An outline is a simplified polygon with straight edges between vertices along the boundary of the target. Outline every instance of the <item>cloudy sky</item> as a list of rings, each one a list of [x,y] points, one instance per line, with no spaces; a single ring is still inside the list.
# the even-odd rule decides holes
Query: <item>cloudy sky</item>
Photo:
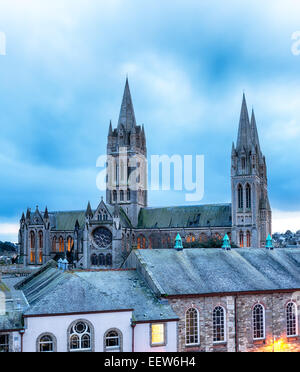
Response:
[[[0,55],[0,165],[1,169],[0,198],[0,240],[17,239],[17,224],[22,212],[37,205],[42,209],[47,205],[50,210],[79,209],[85,208],[89,199],[95,208],[102,194],[96,187],[96,158],[105,152],[109,120],[117,122],[126,75],[128,73],[138,124],[145,124],[149,154],[205,154],[205,196],[201,203],[230,202],[230,157],[232,141],[236,140],[242,94],[245,90],[249,109],[255,109],[262,150],[267,157],[270,199],[274,214],[274,230],[300,229],[300,54],[292,53],[292,35],[300,29],[300,6],[297,0],[226,0],[150,0],[0,0],[0,31],[6,35],[6,56]],[[150,192],[150,206],[185,204],[184,192]]]

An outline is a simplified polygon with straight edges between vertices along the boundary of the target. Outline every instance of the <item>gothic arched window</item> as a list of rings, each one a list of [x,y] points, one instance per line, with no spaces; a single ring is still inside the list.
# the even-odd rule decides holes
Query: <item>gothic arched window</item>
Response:
[[[146,247],[146,240],[145,236],[141,235],[139,235],[137,239],[137,249],[145,249]]]
[[[122,189],[120,192],[120,201],[124,201],[124,192]]]
[[[239,184],[237,189],[238,193],[238,207],[239,209],[243,209],[243,188],[241,184]]]
[[[243,231],[240,231],[239,236],[239,244],[242,249],[244,246],[244,235]]]
[[[56,236],[54,236],[52,242],[52,251],[55,252],[56,252]]]
[[[92,349],[92,339],[91,326],[85,321],[78,321],[74,323],[70,326],[69,333],[69,350],[72,351],[91,351]]]
[[[64,252],[64,241],[63,237],[60,237],[59,240],[59,252]]]
[[[93,266],[97,266],[98,262],[96,253],[95,255],[94,253],[91,257],[91,265]]]
[[[225,311],[223,307],[219,306],[214,309],[213,314],[213,342],[217,343],[219,342],[223,342],[226,340],[225,337]]]
[[[30,261],[31,263],[35,263],[35,235],[34,231],[31,231],[30,234]]]
[[[67,240],[68,248],[68,252],[71,252],[72,249],[74,244],[72,237],[69,236]]]
[[[251,247],[251,235],[250,231],[247,231],[246,235],[247,241],[247,246],[248,248]]]
[[[296,304],[293,302],[289,302],[286,307],[286,318],[287,336],[289,337],[293,336],[297,336],[298,331],[297,328],[297,311]]]
[[[199,314],[198,310],[194,308],[191,308],[186,311],[186,317],[185,321],[186,329],[186,345],[195,345],[199,344]]]
[[[255,305],[252,312],[253,322],[253,339],[255,340],[260,339],[264,339],[265,337],[265,311],[264,307],[260,304],[256,304],[258,305]]]
[[[99,254],[98,258],[98,262],[99,266],[105,266],[105,257],[103,253]]]
[[[112,266],[112,256],[109,252],[106,256],[106,266]]]
[[[246,207],[247,209],[251,209],[251,187],[248,183],[246,186]]]
[[[41,231],[40,230],[38,234],[39,238],[39,253],[38,258],[40,265],[43,261],[43,232]]]

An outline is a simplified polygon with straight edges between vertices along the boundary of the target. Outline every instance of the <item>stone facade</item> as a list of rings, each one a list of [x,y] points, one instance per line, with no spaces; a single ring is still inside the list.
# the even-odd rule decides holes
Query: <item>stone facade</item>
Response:
[[[96,268],[119,267],[133,248],[172,248],[176,236],[179,232],[186,244],[202,243],[210,239],[222,239],[226,233],[234,244],[244,247],[264,247],[266,238],[271,232],[271,210],[268,198],[266,161],[260,149],[254,113],[250,124],[245,98],[243,99],[237,145],[232,148],[232,204],[204,205],[168,208],[148,208],[147,179],[147,147],[144,126],[137,125],[128,82],[127,79],[117,127],[114,130],[110,122],[107,143],[107,180],[106,203],[102,200],[94,210],[88,202],[87,210],[52,212],[48,212],[47,208],[42,212],[37,208],[33,213],[29,208],[20,220],[19,241],[19,252],[25,266],[35,267],[46,263],[51,259],[67,258],[75,267],[88,268]],[[131,177],[130,188],[128,180]],[[130,176],[137,174],[137,178]]]
[[[279,293],[265,294],[261,293],[256,295],[252,294],[247,295],[227,296],[196,297],[184,298],[175,298],[169,299],[169,302],[180,319],[178,326],[178,350],[183,352],[253,352],[300,351],[300,336],[287,337],[286,314],[286,305],[293,300],[297,307],[297,324],[299,324],[300,318],[300,295],[296,296],[291,293]],[[185,341],[186,333],[185,319],[186,311],[190,308],[196,308],[199,313],[199,330],[200,340],[199,345],[187,346]],[[213,311],[216,306],[221,306],[225,309],[226,317],[226,341],[219,343],[213,343]],[[261,340],[254,341],[253,337],[253,318],[252,311],[254,306],[259,303],[263,305],[265,309],[265,337]]]

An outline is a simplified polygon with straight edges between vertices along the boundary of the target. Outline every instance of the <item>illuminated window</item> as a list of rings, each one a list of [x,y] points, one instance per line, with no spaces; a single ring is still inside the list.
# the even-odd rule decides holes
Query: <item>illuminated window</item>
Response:
[[[79,321],[76,323],[71,327],[69,341],[70,351],[90,351],[91,349],[91,331],[90,327],[86,322],[82,321]]]
[[[191,308],[186,311],[186,345],[192,345],[199,344],[199,315],[198,310],[194,308]]]
[[[42,335],[44,336],[40,336],[38,340],[38,352],[53,352],[57,351],[55,349],[54,337],[50,335]]]
[[[35,263],[35,233],[32,231],[31,230],[30,237],[30,261],[31,263]]]
[[[0,333],[0,352],[4,352],[8,353],[9,351],[9,335],[7,334],[1,335]]]
[[[43,235],[42,231],[39,231],[39,263],[41,264],[43,261]]]
[[[248,230],[246,235],[247,237],[247,247],[251,247],[251,234]]]
[[[63,237],[60,237],[59,240],[59,252],[64,252],[64,241]]]
[[[251,209],[251,188],[249,184],[247,184],[246,187],[246,207],[247,209]]]
[[[165,345],[165,324],[151,324],[151,346],[158,346]]]
[[[242,230],[239,235],[240,247],[243,248],[244,246],[244,234]]]
[[[108,331],[105,335],[105,341],[104,343],[105,347],[104,351],[107,352],[121,352],[122,344],[121,346],[122,340],[122,335],[120,331],[116,330],[110,330],[112,331]]]
[[[188,243],[196,242],[195,241],[195,236],[192,234],[191,234],[187,236],[186,241]]]
[[[238,207],[239,209],[243,209],[243,188],[239,183],[238,190]]]
[[[225,342],[225,311],[223,307],[219,306],[214,309],[213,314],[213,342],[217,343],[220,342]]]
[[[137,239],[137,249],[146,249],[146,238],[142,235],[140,235]]]
[[[296,304],[292,302],[291,302],[287,304],[286,309],[286,320],[287,332],[287,336],[296,336],[298,332],[297,327],[297,311]]]
[[[263,306],[259,304],[257,304],[253,309],[252,313],[253,319],[253,339],[255,340],[264,339],[265,337],[265,311]]]
[[[72,252],[71,251],[73,247],[73,241],[72,237],[68,237],[67,243],[68,245],[68,252]]]

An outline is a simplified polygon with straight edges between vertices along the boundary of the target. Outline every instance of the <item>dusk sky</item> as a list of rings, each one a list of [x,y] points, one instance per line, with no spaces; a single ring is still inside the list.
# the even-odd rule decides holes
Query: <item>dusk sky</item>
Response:
[[[18,224],[22,212],[39,205],[40,209],[61,210],[85,209],[88,201],[96,208],[103,194],[96,188],[96,157],[105,153],[109,121],[116,127],[126,78],[128,73],[137,122],[145,125],[149,155],[156,154],[205,155],[205,195],[201,203],[225,203],[231,201],[230,178],[230,162],[232,142],[236,142],[242,95],[245,91],[249,111],[254,107],[262,150],[267,159],[270,203],[273,210],[273,231],[300,230],[300,53],[291,52],[294,43],[291,36],[300,29],[300,2],[290,0],[238,0],[159,0],[0,0],[0,32],[6,35],[6,55],[0,55],[0,166],[1,170],[0,199],[0,240],[17,240]],[[151,191],[149,198],[149,206],[185,205],[185,192]]]

